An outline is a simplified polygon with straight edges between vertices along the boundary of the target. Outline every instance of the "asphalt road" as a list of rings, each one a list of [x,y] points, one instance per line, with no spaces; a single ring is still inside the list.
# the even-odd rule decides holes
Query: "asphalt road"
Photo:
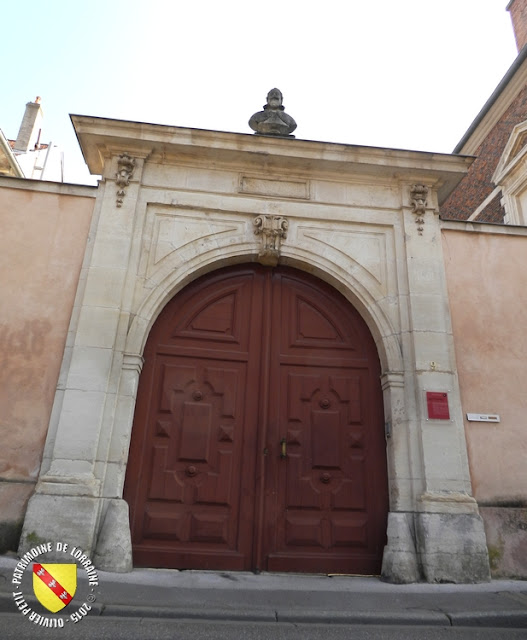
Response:
[[[4,640],[63,639],[87,640],[274,640],[458,640],[527,640],[527,629],[514,629],[498,628],[423,626],[329,625],[278,623],[187,621],[171,619],[88,617],[76,624],[59,629],[46,629],[34,625],[19,614],[2,614],[0,622],[0,637]]]

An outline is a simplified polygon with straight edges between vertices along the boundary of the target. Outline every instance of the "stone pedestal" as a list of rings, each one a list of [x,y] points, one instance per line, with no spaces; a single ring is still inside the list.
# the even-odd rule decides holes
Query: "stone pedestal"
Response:
[[[70,548],[75,547],[81,548],[90,557],[94,548],[99,512],[100,502],[98,498],[83,496],[49,495],[36,493],[29,501],[18,551],[20,557],[35,545],[45,542],[64,542],[69,544]],[[62,562],[65,558],[60,552],[55,559]]]
[[[425,582],[450,583],[471,583],[486,582],[490,580],[490,573],[485,534],[481,517],[475,514],[421,513],[416,516],[416,536],[419,560]]]
[[[93,558],[94,565],[98,568],[106,571],[121,572],[128,572],[132,570],[133,566],[128,504],[123,500],[119,499],[107,500],[106,513],[98,537],[97,544]]]
[[[388,543],[384,551],[382,577],[386,581],[394,583],[409,583],[421,580],[440,583],[471,583],[486,582],[490,580],[489,562],[482,519],[479,515],[471,513],[390,513],[388,523]]]
[[[388,518],[387,536],[388,540],[384,552],[381,578],[388,582],[400,584],[416,582],[420,580],[420,572],[415,545],[414,513],[396,513],[390,512]]]

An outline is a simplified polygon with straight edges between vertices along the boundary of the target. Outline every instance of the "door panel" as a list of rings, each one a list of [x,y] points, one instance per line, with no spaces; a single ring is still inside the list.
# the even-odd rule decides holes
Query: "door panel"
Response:
[[[379,364],[374,342],[362,318],[338,292],[313,277],[291,269],[246,265],[222,270],[193,282],[169,303],[153,326],[145,351],[145,363],[140,383],[124,494],[130,505],[134,562],[139,565],[194,568],[373,573],[379,571],[385,537],[387,507],[387,483]],[[286,455],[282,457],[281,441],[285,441]]]
[[[375,344],[362,318],[337,292],[319,281],[310,282],[301,273],[285,271],[274,275],[272,353],[270,401],[274,410],[271,414],[269,432],[277,443],[286,438],[287,458],[275,455],[269,462],[271,479],[266,490],[266,510],[264,519],[277,522],[274,527],[267,527],[265,567],[270,570],[351,573],[379,573],[385,539],[387,506],[387,486],[380,369]]]
[[[145,363],[140,381],[124,495],[130,504],[134,561],[138,565],[189,568],[247,569],[251,567],[254,486],[255,442],[257,427],[256,393],[246,394],[246,387],[255,388],[258,383],[258,360],[261,302],[258,298],[262,288],[252,282],[262,276],[251,269],[240,269],[230,278],[214,276],[193,283],[167,305],[153,327],[145,349]]]

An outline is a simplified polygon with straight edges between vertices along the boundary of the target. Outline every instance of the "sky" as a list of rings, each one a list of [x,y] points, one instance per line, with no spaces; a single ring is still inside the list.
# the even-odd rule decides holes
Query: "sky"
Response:
[[[95,184],[84,163],[68,114],[76,114],[251,134],[247,122],[252,114],[262,109],[268,90],[277,86],[283,93],[285,110],[297,121],[297,139],[451,153],[518,54],[506,0],[243,0],[27,0],[2,4],[0,15],[4,51],[0,89],[0,127],[7,138],[16,138],[26,103],[40,96],[44,115],[41,142],[54,142],[65,150],[65,181]]]

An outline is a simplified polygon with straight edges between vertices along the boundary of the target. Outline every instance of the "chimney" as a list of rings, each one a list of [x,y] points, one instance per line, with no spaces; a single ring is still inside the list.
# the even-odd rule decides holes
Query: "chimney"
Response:
[[[506,9],[510,14],[513,26],[518,52],[520,52],[527,43],[527,0],[511,0],[507,6]]]
[[[26,108],[14,147],[14,152],[26,152],[34,149],[38,143],[40,136],[40,126],[42,121],[43,115],[42,109],[40,103],[40,98],[38,95],[34,102],[27,102]]]

